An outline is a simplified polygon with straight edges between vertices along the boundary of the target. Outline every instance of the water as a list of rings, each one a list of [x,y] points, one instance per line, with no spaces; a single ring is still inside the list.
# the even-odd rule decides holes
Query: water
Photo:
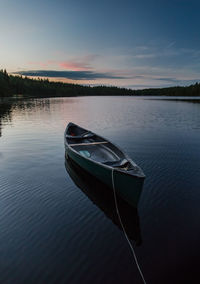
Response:
[[[76,180],[76,185],[67,172],[65,166],[63,134],[67,123],[72,121],[106,137],[120,146],[144,171],[147,176],[137,213],[124,205],[126,212],[124,222],[128,223],[127,227],[139,262],[147,283],[194,283],[195,276],[200,281],[199,271],[200,207],[200,105],[199,101],[185,101],[122,97],[83,97],[77,98],[36,99],[0,103],[0,229],[0,283],[138,283],[142,282],[128,245],[118,223],[111,194],[101,194],[101,184],[97,186],[96,181]]]

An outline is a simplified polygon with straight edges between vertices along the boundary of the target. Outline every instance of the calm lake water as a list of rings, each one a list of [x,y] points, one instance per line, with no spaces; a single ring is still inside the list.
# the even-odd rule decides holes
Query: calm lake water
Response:
[[[36,99],[0,103],[0,273],[0,283],[129,283],[142,283],[142,281],[131,252],[117,219],[112,193],[101,184],[66,164],[63,135],[67,122],[72,121],[104,136],[120,146],[145,172],[146,178],[138,210],[133,210],[124,204],[122,204],[127,231],[135,250],[141,268],[147,283],[200,283],[199,265],[200,261],[200,116],[200,102],[126,97],[82,97],[78,98]]]

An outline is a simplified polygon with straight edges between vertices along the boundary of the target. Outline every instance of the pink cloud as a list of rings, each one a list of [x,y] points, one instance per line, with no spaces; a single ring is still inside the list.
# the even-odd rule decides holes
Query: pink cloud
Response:
[[[60,62],[58,65],[63,68],[68,70],[77,71],[82,71],[91,69],[88,63],[84,62],[80,62],[66,61],[62,61],[64,62]]]
[[[54,60],[49,60],[45,62],[44,62],[39,61],[35,62],[32,61],[27,63],[30,65],[34,65],[44,67],[52,66],[53,65],[57,67],[59,67],[66,70],[79,71],[87,71],[92,69],[91,64],[91,62],[95,60],[98,55],[90,54],[92,55],[90,55],[79,57],[69,60],[58,61]]]
[[[79,71],[87,71],[92,69],[91,64],[91,62],[95,60],[95,59],[99,56],[95,54],[91,54],[86,56],[76,58],[72,60],[68,60],[60,62],[59,61],[59,66],[63,68],[68,70]]]
[[[61,67],[63,69],[75,71],[83,71],[90,70],[91,68],[89,64],[89,63],[82,61],[84,62],[79,62],[75,60],[65,61],[58,62],[53,60],[49,60],[45,62],[35,62],[31,61],[27,63],[30,65],[35,65],[37,66],[46,67],[54,65]]]

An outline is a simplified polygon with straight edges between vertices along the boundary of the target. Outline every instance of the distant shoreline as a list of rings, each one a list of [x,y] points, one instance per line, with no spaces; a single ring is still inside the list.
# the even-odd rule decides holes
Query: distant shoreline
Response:
[[[173,87],[163,88],[152,88],[139,90],[135,90],[110,86],[112,87],[104,86],[97,86],[93,87],[80,85],[76,84],[71,84],[59,82],[53,82],[46,79],[31,79],[27,77],[9,75],[5,70],[0,70],[0,98],[10,97],[17,98],[45,98],[72,97],[95,96],[131,96],[142,97],[140,96],[148,97],[152,96],[156,97],[160,96],[161,97],[200,97],[200,83],[184,87],[177,86]]]

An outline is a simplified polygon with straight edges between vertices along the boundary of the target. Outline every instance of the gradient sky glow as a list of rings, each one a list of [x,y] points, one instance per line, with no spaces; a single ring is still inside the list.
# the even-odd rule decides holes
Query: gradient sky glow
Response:
[[[22,72],[26,75],[34,74],[38,77],[43,70],[47,76],[68,82],[96,85],[100,84],[121,86],[133,88],[161,87],[179,85],[188,85],[200,80],[200,1],[196,0],[133,0],[129,1],[105,0],[98,1],[94,0],[59,0],[55,1],[49,0],[32,1],[22,0],[0,0],[0,69],[5,68],[10,72]]]

